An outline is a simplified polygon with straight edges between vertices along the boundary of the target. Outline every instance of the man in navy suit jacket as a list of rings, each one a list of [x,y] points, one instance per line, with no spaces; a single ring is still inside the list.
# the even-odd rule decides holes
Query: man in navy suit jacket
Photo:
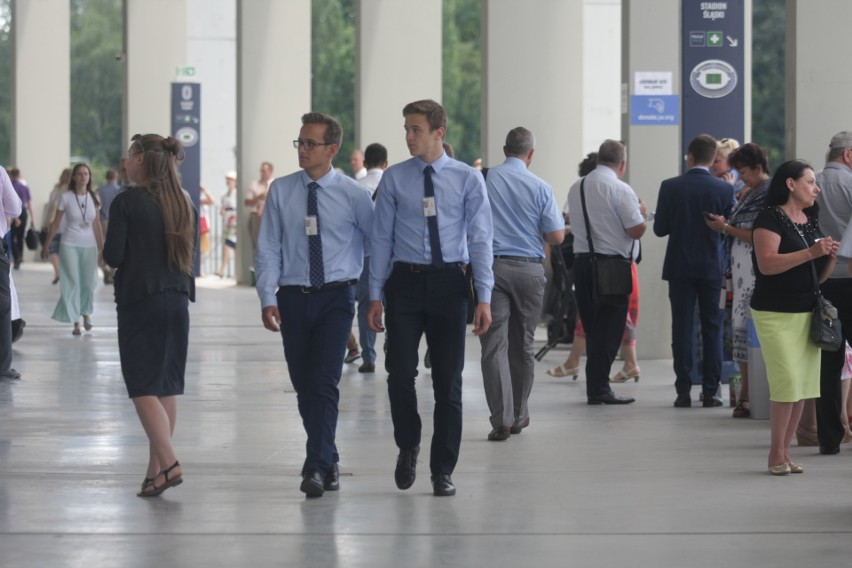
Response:
[[[704,213],[727,216],[734,202],[734,191],[731,185],[713,176],[709,170],[716,155],[716,139],[703,133],[689,143],[687,160],[688,170],[685,174],[662,182],[657,203],[654,232],[658,237],[669,236],[663,268],[662,278],[668,281],[672,316],[672,346],[677,396],[674,407],[691,407],[691,371],[693,364],[693,317],[696,300],[698,301],[703,347],[703,390],[705,407],[722,406],[717,394],[721,376],[722,356],[722,311],[719,307],[723,273],[727,264],[723,236],[709,228],[704,222]]]

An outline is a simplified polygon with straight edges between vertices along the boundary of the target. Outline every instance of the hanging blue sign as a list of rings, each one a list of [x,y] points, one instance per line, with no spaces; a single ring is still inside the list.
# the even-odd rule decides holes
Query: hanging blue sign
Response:
[[[180,166],[181,184],[191,197],[196,208],[200,213],[200,83],[171,83],[172,136],[181,142],[186,156]],[[195,275],[200,275],[200,259],[197,252],[194,264]]]
[[[744,75],[744,31],[745,9],[743,0],[712,1],[702,0],[682,0],[682,90],[682,153],[686,155],[689,142],[696,136],[703,133],[709,134],[717,138],[734,138],[744,143],[745,111],[744,86],[747,79]]]

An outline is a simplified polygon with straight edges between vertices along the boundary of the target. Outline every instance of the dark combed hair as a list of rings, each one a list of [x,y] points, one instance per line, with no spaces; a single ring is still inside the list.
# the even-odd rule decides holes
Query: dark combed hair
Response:
[[[708,134],[700,134],[691,140],[688,146],[688,154],[691,154],[696,164],[711,164],[715,158],[717,150],[717,143],[716,139]]]
[[[329,144],[336,144],[339,146],[342,140],[343,133],[342,128],[338,121],[334,118],[325,114],[317,112],[311,112],[303,115],[301,119],[303,125],[314,124],[319,124],[327,126],[323,142]]]
[[[402,113],[404,117],[413,114],[420,114],[426,117],[430,130],[434,131],[440,128],[447,129],[447,114],[444,108],[438,102],[428,99],[411,102],[405,106]]]
[[[769,173],[768,156],[766,150],[757,144],[751,143],[746,143],[731,152],[728,156],[728,163],[730,167],[738,169],[744,167],[748,167],[761,170],[766,173]]]
[[[181,187],[177,166],[183,160],[184,154],[183,148],[179,141],[172,137],[165,138],[155,134],[136,135],[132,137],[131,153],[140,152],[144,153],[143,170],[144,180],[134,180],[138,186],[150,193],[160,206],[164,226],[167,261],[170,266],[188,275],[192,274],[195,239],[194,216],[189,198]]]
[[[388,161],[387,150],[381,143],[372,143],[365,148],[364,155],[364,163],[367,168],[381,167]]]
[[[790,196],[790,192],[786,184],[787,179],[791,179],[797,180],[802,177],[807,169],[813,170],[813,167],[808,163],[802,160],[792,160],[783,163],[776,171],[771,180],[766,196],[766,202],[767,206],[773,206],[786,204]]]
[[[100,208],[100,201],[98,198],[97,194],[94,190],[92,184],[92,175],[91,168],[86,163],[78,163],[74,165],[71,175],[71,178],[68,184],[68,191],[76,192],[76,181],[74,178],[77,172],[80,168],[85,167],[89,172],[89,180],[86,189],[87,193],[91,196],[96,206]]]

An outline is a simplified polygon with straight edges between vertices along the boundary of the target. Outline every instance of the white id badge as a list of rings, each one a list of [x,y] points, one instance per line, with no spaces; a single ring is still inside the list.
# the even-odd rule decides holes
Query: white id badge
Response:
[[[435,199],[434,197],[425,197],[423,200],[423,213],[425,217],[434,217],[437,213]]]
[[[318,235],[318,231],[317,216],[305,216],[305,232],[307,236],[314,236]]]

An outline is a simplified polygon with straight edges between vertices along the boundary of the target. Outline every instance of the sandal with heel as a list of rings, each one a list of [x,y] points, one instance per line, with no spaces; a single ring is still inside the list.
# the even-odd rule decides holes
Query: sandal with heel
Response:
[[[572,380],[576,380],[579,374],[580,369],[579,366],[573,367],[569,367],[563,364],[553,369],[550,369],[545,371],[547,375],[558,378],[564,378],[570,376],[572,377]]]
[[[178,460],[173,465],[168,468],[161,471],[157,476],[162,475],[165,479],[164,483],[157,487],[155,483],[156,476],[154,479],[146,478],[147,485],[143,481],[143,489],[136,495],[140,497],[153,497],[161,495],[166,490],[172,487],[179,485],[183,482],[182,477],[182,473],[174,477],[170,477],[168,473],[180,465]]]
[[[638,382],[640,377],[640,370],[637,366],[633,369],[628,371],[623,369],[617,373],[614,377],[610,378],[610,383],[623,383],[628,381],[632,378],[636,382]]]

